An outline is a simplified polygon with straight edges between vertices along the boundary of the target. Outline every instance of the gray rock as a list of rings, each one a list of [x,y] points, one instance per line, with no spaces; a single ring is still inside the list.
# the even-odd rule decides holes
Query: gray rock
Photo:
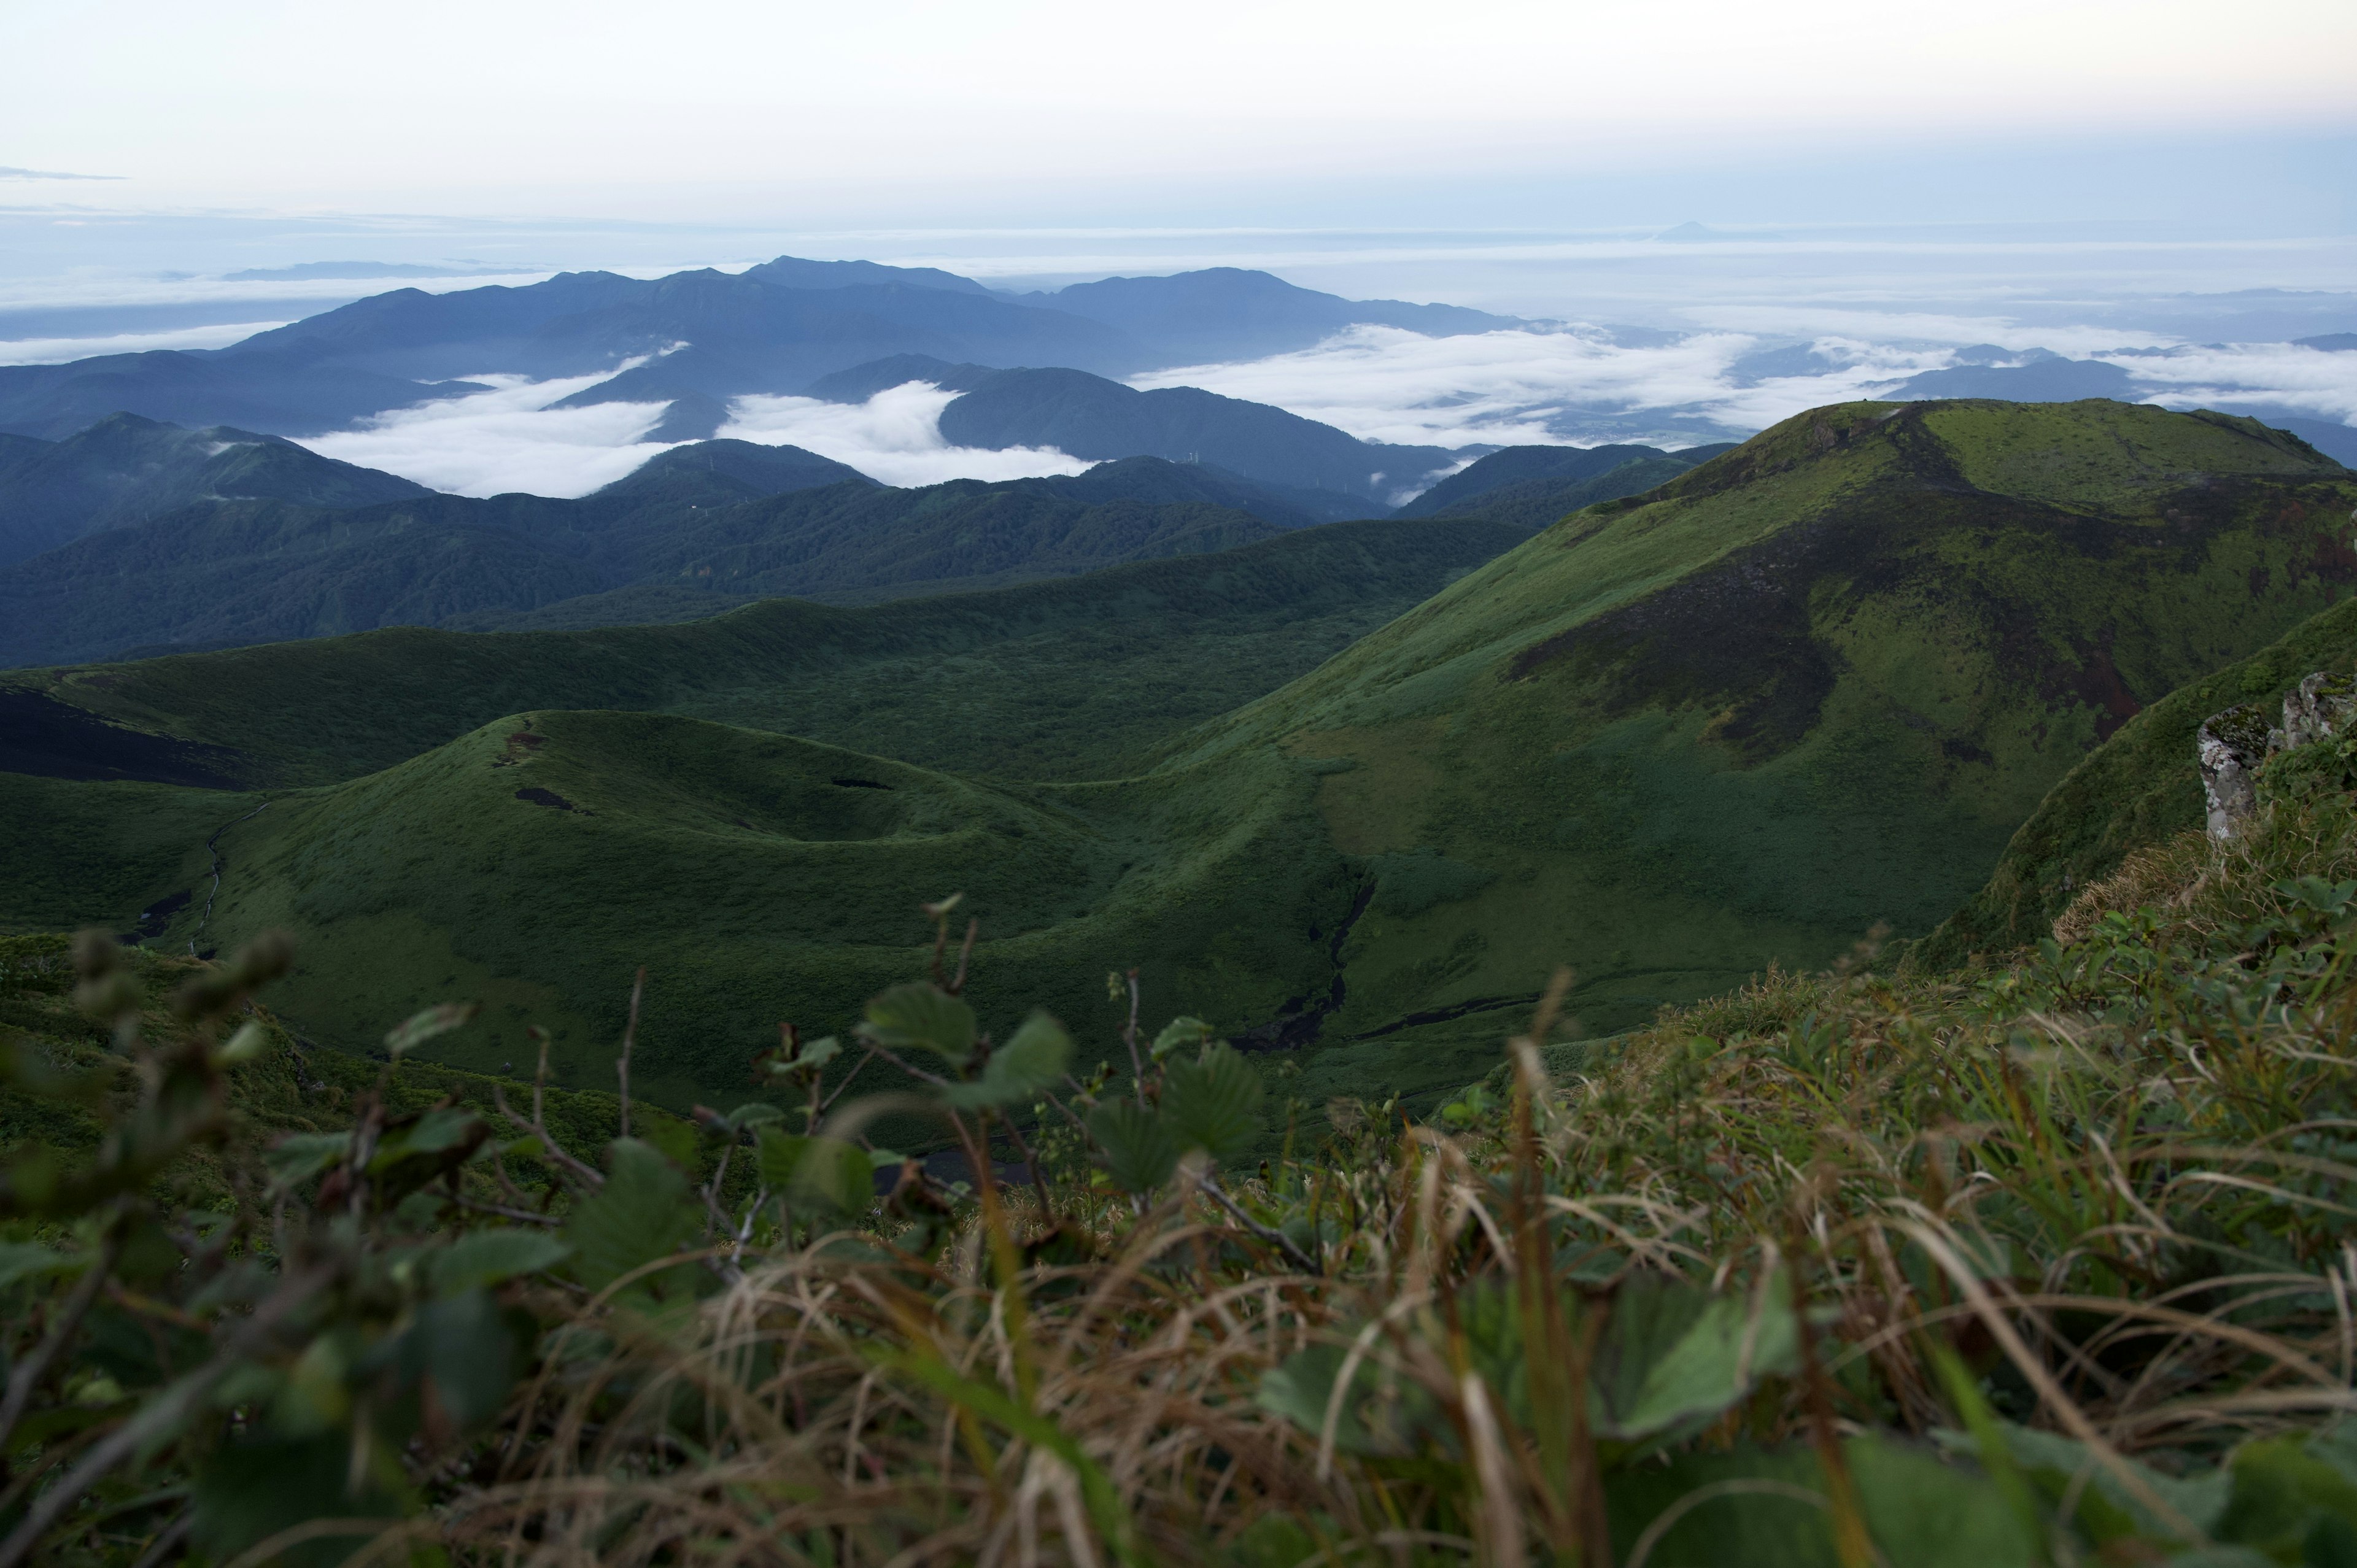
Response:
[[[2256,810],[2255,774],[2270,751],[2271,734],[2266,712],[2256,703],[2244,703],[2214,714],[2201,725],[2197,737],[2197,752],[2206,797],[2208,832],[2212,839],[2222,841],[2235,838]]]

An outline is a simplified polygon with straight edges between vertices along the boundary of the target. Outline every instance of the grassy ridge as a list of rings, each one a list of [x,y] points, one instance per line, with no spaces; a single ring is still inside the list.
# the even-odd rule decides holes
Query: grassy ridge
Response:
[[[630,970],[654,972],[647,1070],[669,1098],[726,1092],[780,1019],[830,1032],[912,956],[917,902],[962,889],[984,923],[985,1009],[1039,1002],[1081,1026],[1101,1010],[1104,972],[1143,963],[1155,1004],[1277,1047],[1308,1101],[1378,1085],[1425,1099],[1480,1075],[1503,1010],[1523,1006],[1559,961],[1580,972],[1571,1007],[1590,1034],[1612,1034],[1770,966],[1823,963],[1878,920],[1919,935],[1972,894],[2050,785],[2144,703],[2249,654],[2329,604],[2357,571],[2342,526],[2357,479],[2254,423],[2100,403],[1854,405],[1808,413],[1645,496],[1590,508],[1472,572],[1284,688],[1180,736],[1173,733],[1307,666],[1378,608],[1356,585],[1445,578],[1479,550],[1470,522],[1338,524],[1219,556],[1005,593],[854,612],[770,603],[691,626],[476,638],[403,634],[40,676],[41,688],[115,719],[246,752],[274,783],[313,786],[230,832],[219,941],[286,925],[312,954],[285,1005],[333,1040],[458,983],[500,1001],[452,1058],[495,1069],[535,1016],[577,1049],[615,1031]]]
[[[1394,876],[1402,897],[1379,893],[1345,951],[1349,996],[1329,1027],[1347,1037],[1420,1015],[1533,993],[1549,963],[1568,958],[1581,972],[1573,1007],[1598,1033],[1630,1026],[1661,1003],[1727,988],[1770,962],[1823,962],[1875,922],[1926,932],[1975,889],[2048,788],[2141,705],[2263,645],[2328,605],[2357,573],[2342,524],[2357,489],[2347,472],[2255,423],[2102,403],[2042,407],[1950,403],[1905,408],[1865,403],[1804,414],[1640,499],[1587,509],[1466,578],[1305,679],[1182,739],[1168,755],[1189,768],[1271,746],[1330,767],[1318,804],[1338,849]]]
[[[1326,954],[1297,934],[1342,918],[1353,891],[1308,810],[1315,772],[1271,753],[1203,780],[1181,775],[1091,786],[996,786],[775,735],[658,715],[553,711],[515,716],[354,783],[289,794],[221,837],[230,870],[208,933],[225,949],[274,928],[298,933],[299,966],[280,994],[283,1010],[331,1045],[363,1047],[383,1020],[458,993],[491,1003],[486,1019],[436,1047],[442,1058],[483,1069],[531,1058],[524,1025],[550,1026],[564,1082],[595,1082],[604,1072],[633,966],[651,970],[640,1057],[646,1093],[678,1106],[739,1090],[748,1059],[790,1019],[810,1035],[845,1031],[866,998],[918,963],[926,932],[918,904],[962,890],[986,930],[974,996],[990,1025],[1009,1027],[1033,1004],[1078,1021],[1105,1013],[1105,972],[1143,963],[1153,991],[1234,1020],[1261,1017],[1329,981]],[[166,934],[177,945],[194,929],[189,910]]]
[[[2196,732],[2205,720],[2224,708],[2252,701],[2275,708],[2287,690],[2317,670],[2344,671],[2357,664],[2357,600],[2321,613],[2261,651],[2179,689],[2137,714],[2061,779],[2011,838],[1988,881],[1925,941],[1919,962],[1956,966],[1976,952],[1996,954],[2035,942],[2086,888],[2114,872],[2128,855],[2203,825],[2205,799],[2194,762]]]
[[[1311,667],[1523,537],[1495,523],[1366,521],[1307,529],[1222,554],[1150,563],[992,593],[851,608],[779,599],[688,625],[477,637],[413,628],[101,667],[27,672],[5,678],[124,725],[242,750],[258,786],[331,783],[393,765],[505,714],[546,706],[670,712],[806,736],[924,764],[1022,777],[1106,777],[1139,747],[1255,697]]]

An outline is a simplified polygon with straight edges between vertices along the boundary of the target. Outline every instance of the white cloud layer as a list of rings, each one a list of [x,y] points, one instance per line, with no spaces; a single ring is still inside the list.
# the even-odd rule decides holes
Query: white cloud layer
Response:
[[[1745,385],[1744,357],[1792,340],[1721,329],[1682,336],[1577,328],[1427,338],[1391,328],[1355,327],[1311,349],[1246,362],[1182,368],[1134,378],[1140,387],[1191,385],[1287,409],[1369,440],[1437,446],[1643,441],[1675,446],[1740,435],[1824,403],[1889,395],[1910,376],[1954,365],[1959,337],[2025,349],[2064,343],[2082,350],[2091,329],[2049,333],[1983,319],[1974,331],[1888,341],[1855,331],[1807,340],[1824,373],[1769,377]],[[620,403],[560,410],[551,404],[602,379],[591,376],[537,382],[512,376],[482,376],[494,390],[382,414],[352,431],[307,439],[304,445],[330,456],[401,474],[438,489],[476,496],[514,491],[577,497],[623,476],[668,445],[646,440],[664,405]],[[938,421],[955,393],[914,381],[853,405],[788,395],[737,399],[721,436],[811,449],[895,487],[1079,473],[1091,464],[1052,448],[975,449],[947,444]],[[2172,346],[2095,355],[2129,371],[2138,395],[2169,406],[2266,406],[2357,422],[2357,356],[2277,344]]]
[[[793,445],[845,463],[886,484],[910,488],[957,478],[996,480],[1081,473],[1092,465],[1051,448],[1016,447],[996,451],[948,446],[940,434],[939,416],[957,394],[919,381],[880,392],[863,404],[841,404],[797,396],[753,396],[737,400],[731,407],[732,420],[718,432],[719,436],[772,445]]]
[[[200,349],[222,347],[285,324],[282,321],[257,321],[233,324],[215,325],[152,332],[72,338],[33,338],[0,340],[0,365],[27,365],[64,363],[81,358],[165,349]]]
[[[326,456],[404,476],[437,490],[476,497],[519,491],[557,498],[579,497],[624,476],[669,445],[643,440],[667,405],[661,403],[608,403],[560,410],[548,405],[605,380],[610,373],[539,381],[511,374],[470,377],[493,390],[390,412],[371,418],[354,430],[305,438],[300,443]]]
[[[2346,424],[2357,422],[2357,352],[2323,350],[2287,344],[2190,346],[2158,357],[2109,357],[2138,381],[2153,400],[2176,409],[2221,403],[2267,403]]]

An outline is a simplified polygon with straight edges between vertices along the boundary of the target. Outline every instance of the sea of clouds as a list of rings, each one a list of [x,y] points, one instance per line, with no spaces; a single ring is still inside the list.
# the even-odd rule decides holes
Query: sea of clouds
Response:
[[[1308,349],[1237,363],[1185,366],[1134,378],[1139,387],[1197,386],[1318,419],[1368,441],[1451,446],[1645,441],[1673,447],[1742,436],[1815,405],[1888,394],[1916,374],[1953,367],[1965,343],[2024,351],[2061,343],[2127,371],[2147,400],[2173,408],[2217,406],[2286,410],[2341,423],[2357,422],[2357,355],[2282,343],[2203,346],[2138,341],[2092,352],[2073,336],[1978,319],[1910,317],[1895,323],[1910,335],[1894,342],[1852,333],[1800,339],[1753,331],[1633,332],[1583,326],[1432,338],[1385,327],[1353,327]],[[662,403],[554,405],[605,378],[596,375],[536,381],[515,376],[480,375],[490,390],[380,414],[353,429],[304,440],[322,455],[400,474],[437,489],[478,497],[515,490],[564,498],[585,494],[625,475],[670,445],[648,438],[665,411]],[[720,436],[814,450],[892,486],[1080,473],[1089,463],[1054,449],[958,447],[942,439],[938,420],[956,393],[914,381],[854,404],[785,395],[737,399]],[[1823,374],[1750,374],[1756,355],[1791,346],[1811,348]]]

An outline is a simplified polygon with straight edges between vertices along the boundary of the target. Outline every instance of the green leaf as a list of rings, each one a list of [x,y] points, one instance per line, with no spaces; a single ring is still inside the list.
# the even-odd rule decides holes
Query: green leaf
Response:
[[[570,1255],[572,1249],[554,1235],[505,1228],[470,1231],[433,1255],[432,1274],[436,1292],[447,1296],[494,1284],[516,1276],[548,1270]]]
[[[844,1047],[834,1036],[826,1036],[802,1045],[795,1059],[797,1066],[813,1069],[823,1067],[841,1055]]]
[[[1446,1426],[1439,1406],[1421,1386],[1383,1370],[1363,1357],[1352,1373],[1351,1386],[1333,1413],[1334,1447],[1338,1453],[1367,1456],[1401,1456],[1412,1452],[1419,1439]],[[1348,1347],[1331,1342],[1312,1345],[1262,1375],[1255,1398],[1260,1408],[1290,1420],[1314,1441],[1323,1441],[1337,1380],[1348,1355]]]
[[[1763,1375],[1787,1375],[1798,1366],[1796,1323],[1780,1274],[1755,1294],[1715,1295],[1690,1283],[1640,1276],[1624,1285],[1614,1304],[1605,1338],[1598,1349],[1596,1387],[1603,1408],[1598,1434],[1631,1442],[1700,1426],[1744,1399]]]
[[[780,1108],[767,1102],[757,1101],[740,1105],[719,1121],[720,1130],[731,1133],[737,1133],[782,1120],[784,1113]]]
[[[274,1189],[287,1189],[313,1177],[346,1159],[352,1144],[350,1133],[292,1133],[280,1137],[263,1155]]]
[[[1152,1058],[1157,1061],[1184,1047],[1207,1046],[1216,1035],[1211,1026],[1197,1018],[1181,1015],[1168,1023],[1156,1037],[1150,1048]]]
[[[1619,1466],[1604,1481],[1617,1561],[1627,1561],[1637,1537],[1675,1506],[1689,1505],[1654,1543],[1648,1568],[1717,1568],[1729,1563],[1839,1568],[1819,1460],[1808,1444],[1793,1444],[1769,1452],[1742,1446],[1727,1453],[1684,1454],[1666,1462]],[[1988,1478],[1911,1444],[1863,1436],[1842,1445],[1879,1560],[1904,1568],[2029,1568],[2040,1561],[2037,1546]]]
[[[1261,1109],[1265,1090],[1259,1075],[1240,1053],[1222,1042],[1209,1047],[1199,1063],[1176,1062],[1168,1068],[1161,1108],[1180,1149],[1202,1148],[1220,1163],[1231,1163],[1246,1155],[1255,1145],[1265,1127]]]
[[[1010,1104],[1028,1100],[1060,1080],[1071,1058],[1072,1043],[1061,1026],[1045,1012],[1034,1012],[1009,1039],[993,1050],[978,1081],[951,1085],[942,1097],[951,1104],[962,1109]]]
[[[855,1145],[827,1136],[790,1134],[775,1127],[764,1127],[759,1133],[758,1159],[763,1184],[792,1207],[834,1220],[865,1214],[874,1202],[874,1163],[869,1154]]]
[[[430,1384],[443,1412],[461,1427],[476,1426],[498,1414],[514,1380],[520,1359],[517,1336],[487,1292],[476,1288],[425,1305],[395,1345],[391,1357],[405,1384]]]
[[[965,1003],[928,983],[917,983],[893,987],[869,1002],[860,1033],[893,1050],[912,1047],[929,1050],[961,1069],[971,1060],[975,1032],[974,1015]]]
[[[353,1520],[351,1529],[296,1544],[272,1558],[273,1568],[328,1568],[345,1560],[382,1527],[373,1523],[409,1512],[404,1499],[379,1486],[371,1470],[361,1468],[359,1491],[352,1490],[353,1466],[350,1440],[341,1430],[303,1438],[265,1437],[229,1443],[214,1453],[195,1479],[193,1542],[210,1562],[223,1564],[276,1533],[315,1519]]]
[[[611,1168],[603,1186],[572,1210],[564,1235],[575,1251],[574,1272],[582,1283],[597,1292],[635,1269],[688,1249],[700,1231],[702,1216],[692,1199],[688,1181],[660,1152],[635,1140],[624,1139],[613,1143]]]
[[[1126,1192],[1146,1194],[1168,1180],[1177,1165],[1181,1150],[1166,1119],[1127,1099],[1102,1102],[1087,1118],[1086,1124],[1112,1180]]]
[[[53,1274],[80,1272],[90,1262],[86,1257],[61,1252],[36,1243],[0,1243],[0,1289],[5,1289],[25,1280]]]
[[[479,1010],[479,1003],[441,1004],[419,1013],[386,1034],[383,1043],[388,1053],[397,1059],[408,1051],[434,1038],[460,1027],[474,1018]]]

